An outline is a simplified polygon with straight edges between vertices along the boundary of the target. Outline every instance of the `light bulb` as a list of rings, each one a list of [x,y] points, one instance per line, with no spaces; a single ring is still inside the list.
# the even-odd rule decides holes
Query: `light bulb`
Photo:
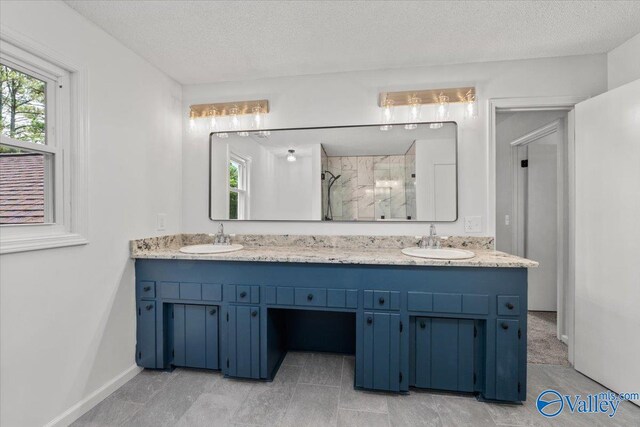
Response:
[[[217,126],[217,117],[216,119],[217,114],[217,110],[213,109],[212,108],[209,112],[210,120],[210,129],[213,133],[216,130]]]
[[[383,104],[382,117],[382,121],[383,125],[380,126],[380,130],[385,131],[392,129],[392,125],[390,124],[393,120],[394,108],[393,109],[394,100],[386,99]]]
[[[229,118],[230,128],[233,132],[234,131],[238,130],[239,126],[239,120],[238,115],[239,111],[238,107],[231,107],[228,112]]]
[[[289,150],[287,155],[286,160],[290,162],[294,162],[296,161],[295,150],[291,149]]]
[[[443,127],[443,123],[438,122],[436,123],[432,123],[429,125],[430,129],[438,129]]]
[[[412,96],[409,100],[409,123],[405,124],[405,129],[412,130],[417,128],[417,123],[420,119],[421,99],[416,97],[417,96]]]
[[[252,127],[255,129],[260,129],[262,125],[262,110],[260,106],[258,105],[259,106],[254,106],[252,109],[253,118]]]
[[[190,112],[189,121],[189,126],[192,131],[195,129],[195,113],[192,109]]]
[[[466,102],[464,114],[465,119],[472,119],[477,118],[478,114],[477,101],[476,95],[469,91],[465,97],[465,102]]]
[[[438,97],[438,101],[436,109],[436,121],[439,122],[447,121],[449,117],[449,97],[441,93]]]

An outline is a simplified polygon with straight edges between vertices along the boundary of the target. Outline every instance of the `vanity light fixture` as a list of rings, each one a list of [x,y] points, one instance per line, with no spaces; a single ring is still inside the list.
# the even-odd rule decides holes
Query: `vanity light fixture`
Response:
[[[294,162],[296,161],[295,150],[291,149],[289,149],[288,152],[286,159],[286,160],[290,162]]]
[[[477,117],[477,99],[475,87],[459,87],[455,88],[432,89],[391,92],[380,92],[378,99],[378,104],[381,108],[385,109],[387,105],[393,105],[394,108],[400,106],[409,106],[409,119],[405,129],[412,129],[413,124],[419,121],[413,117],[420,117],[420,105],[432,104],[435,105],[435,112],[434,123],[430,123],[430,128],[435,129],[441,128],[444,122],[449,120],[449,103],[460,103],[465,104],[465,118]],[[389,130],[382,127],[386,124],[384,120],[384,110],[381,130]]]
[[[380,127],[380,131],[387,131],[392,129],[393,125],[391,124],[393,120],[394,110],[393,106],[395,101],[388,99],[384,103],[382,113],[382,123],[383,123]]]
[[[189,113],[189,123],[192,130],[196,129],[198,120],[201,119],[210,119],[211,131],[215,131],[219,128],[225,127],[220,119],[224,117],[228,117],[228,130],[248,135],[248,132],[241,129],[241,116],[246,115],[252,115],[252,119],[251,128],[257,130],[264,125],[264,114],[269,113],[269,101],[265,99],[260,100],[255,100],[191,105]],[[218,136],[224,138],[223,134],[218,134]]]
[[[421,99],[414,95],[410,97],[408,101],[409,109],[409,117],[408,119],[409,123],[405,124],[404,128],[408,130],[413,130],[417,128],[417,123],[420,119]]]

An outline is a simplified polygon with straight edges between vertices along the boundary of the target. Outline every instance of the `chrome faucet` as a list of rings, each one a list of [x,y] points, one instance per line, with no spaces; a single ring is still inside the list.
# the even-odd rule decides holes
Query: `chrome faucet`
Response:
[[[419,242],[418,246],[423,249],[440,249],[440,241],[436,233],[436,228],[434,224],[430,224],[430,232],[429,236],[423,236]]]
[[[218,228],[218,232],[215,234],[210,234],[210,236],[214,238],[214,240],[213,244],[216,245],[230,245],[230,236],[224,234],[224,224],[220,223]]]

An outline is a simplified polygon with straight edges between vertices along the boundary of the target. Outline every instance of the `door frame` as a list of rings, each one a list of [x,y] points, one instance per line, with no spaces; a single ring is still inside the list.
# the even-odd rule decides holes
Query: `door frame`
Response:
[[[569,213],[568,211],[567,266],[567,297],[564,301],[564,317],[557,320],[557,337],[568,345],[568,355],[569,361],[573,366],[574,334],[575,280],[575,234],[574,230],[575,218],[575,164],[574,109],[575,105],[587,99],[587,96],[552,96],[550,97],[531,97],[491,98],[487,100],[487,129],[488,135],[487,178],[487,224],[488,232],[495,237],[496,233],[496,147],[497,143],[496,116],[498,112],[537,111],[563,110],[568,111],[567,130],[567,151],[568,179],[567,184]]]

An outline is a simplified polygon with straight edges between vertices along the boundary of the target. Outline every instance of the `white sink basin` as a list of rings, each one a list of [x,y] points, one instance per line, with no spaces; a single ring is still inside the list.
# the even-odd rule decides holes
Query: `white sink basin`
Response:
[[[448,248],[441,248],[437,249],[431,248],[426,248],[410,247],[402,249],[402,253],[409,256],[433,259],[448,259],[452,260],[459,259],[467,259],[472,258],[476,255],[470,251],[460,249]]]
[[[187,246],[180,248],[180,252],[192,254],[211,254],[231,252],[242,250],[244,246],[239,244],[225,245],[201,244],[199,245],[195,245]]]

